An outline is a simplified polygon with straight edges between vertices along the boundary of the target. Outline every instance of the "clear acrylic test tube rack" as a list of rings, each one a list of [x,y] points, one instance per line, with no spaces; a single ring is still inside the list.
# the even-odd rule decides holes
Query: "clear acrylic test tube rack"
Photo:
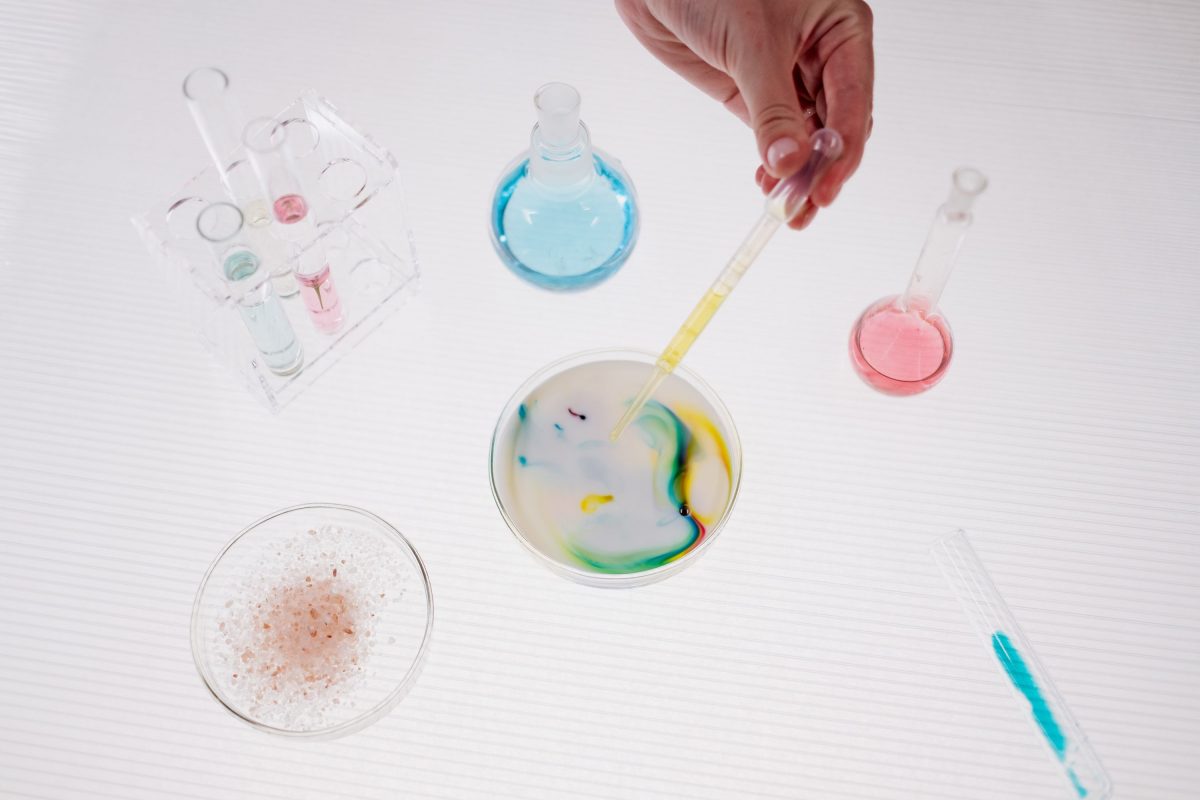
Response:
[[[294,150],[296,168],[307,191],[315,232],[305,239],[291,240],[294,256],[314,246],[324,247],[345,308],[346,321],[335,335],[322,334],[313,327],[303,303],[295,295],[282,302],[304,351],[304,366],[292,375],[279,376],[266,367],[240,319],[228,284],[222,279],[211,251],[196,230],[196,217],[209,203],[229,200],[216,170],[210,167],[133,221],[147,248],[164,268],[175,295],[207,349],[237,376],[272,412],[278,412],[374,331],[417,289],[419,268],[404,205],[396,161],[392,154],[348,123],[328,100],[309,91],[275,117],[302,145]],[[228,156],[233,169],[252,169],[243,151]]]

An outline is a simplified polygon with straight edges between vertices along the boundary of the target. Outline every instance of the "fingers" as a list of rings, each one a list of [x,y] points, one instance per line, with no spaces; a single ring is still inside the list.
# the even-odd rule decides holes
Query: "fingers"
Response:
[[[764,166],[757,179],[765,192],[801,167],[809,155],[811,134],[824,125],[841,133],[845,151],[812,192],[809,206],[792,223],[794,227],[804,227],[818,208],[830,204],[859,165],[872,122],[871,112],[873,85],[872,14],[862,0],[845,0],[805,11],[807,5],[771,5],[704,3],[691,6],[681,3],[654,3],[649,0],[615,0],[619,13],[638,39],[658,58],[728,108],[754,128],[759,155]]]
[[[788,223],[788,227],[798,230],[805,228],[811,223],[817,212],[817,207],[810,202],[806,200],[800,211]],[[760,165],[756,171],[755,180],[764,193],[769,193],[781,180],[772,176]]]
[[[822,71],[823,116],[826,126],[835,129],[842,136],[844,147],[843,156],[830,167],[829,171],[813,193],[812,200],[818,206],[827,206],[833,202],[847,179],[852,175],[860,164],[872,124],[873,69],[871,39],[869,29],[844,40],[827,58]]]
[[[811,201],[806,201],[800,212],[789,221],[788,226],[795,230],[801,230],[807,227],[812,221],[818,211],[818,207],[812,204]]]
[[[783,47],[770,41],[748,43],[730,70],[744,100],[750,124],[754,129],[760,155],[768,173],[775,178],[785,177],[798,169],[804,162],[809,151],[805,112],[801,107],[793,78],[794,54]]]
[[[730,76],[709,64],[686,44],[642,3],[635,0],[616,0],[617,11],[626,25],[642,45],[661,62],[709,96],[721,103],[744,122],[749,123],[746,107],[736,84]]]

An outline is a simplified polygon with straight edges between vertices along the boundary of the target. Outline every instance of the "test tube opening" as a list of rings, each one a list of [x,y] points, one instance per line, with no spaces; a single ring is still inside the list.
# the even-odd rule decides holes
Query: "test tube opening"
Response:
[[[988,181],[985,175],[977,169],[964,166],[956,169],[952,176],[952,188],[945,205],[945,210],[948,215],[958,217],[963,217],[969,214],[972,206],[977,197],[985,191],[988,185]]]
[[[227,170],[229,161],[240,145],[239,130],[241,118],[229,77],[224,71],[214,67],[203,67],[192,71],[183,79],[182,90],[189,110],[212,161],[222,180],[232,195],[238,195],[237,188],[228,184]]]
[[[186,99],[193,102],[205,102],[223,97],[229,88],[230,82],[226,73],[216,67],[204,67],[193,70],[185,78],[182,85],[182,90]]]
[[[196,228],[201,238],[212,243],[219,243],[228,241],[238,234],[244,226],[244,217],[240,209],[231,203],[223,202],[217,202],[211,204],[197,215]]]

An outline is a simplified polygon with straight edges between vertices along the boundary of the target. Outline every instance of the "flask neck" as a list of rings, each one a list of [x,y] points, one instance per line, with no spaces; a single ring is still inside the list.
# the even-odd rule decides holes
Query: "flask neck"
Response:
[[[934,312],[955,265],[959,250],[973,219],[971,209],[974,202],[987,186],[987,179],[981,172],[969,167],[960,167],[953,173],[951,191],[945,203],[939,208],[909,283],[900,301],[901,309],[928,313]]]
[[[928,314],[936,311],[940,298],[953,270],[959,251],[972,221],[970,211],[960,212],[944,204],[939,210],[929,231],[923,248],[900,304],[902,309],[917,311]]]
[[[582,122],[578,122],[573,136],[563,136],[559,131],[552,137],[546,135],[541,123],[535,126],[531,135],[531,143],[529,155],[529,174],[531,178],[550,188],[573,188],[590,181],[597,172],[588,130]]]

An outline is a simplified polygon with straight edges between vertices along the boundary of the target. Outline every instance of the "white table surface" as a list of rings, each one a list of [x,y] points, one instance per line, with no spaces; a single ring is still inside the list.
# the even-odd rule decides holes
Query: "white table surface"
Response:
[[[861,171],[808,233],[778,236],[688,361],[730,405],[745,446],[746,479],[732,523],[695,567],[653,588],[614,593],[574,586],[538,566],[505,529],[487,488],[486,447],[498,410],[519,383],[553,357],[598,346],[660,347],[759,211],[751,133],[643,52],[607,3],[553,2],[6,3],[0,12],[0,796],[46,798],[542,797],[1069,798],[1067,787],[946,590],[926,551],[935,535],[965,527],[1112,774],[1119,798],[1194,798],[1200,790],[1200,538],[1200,360],[1196,342],[1200,279],[1200,6],[1193,2],[877,2],[877,124]],[[185,332],[127,219],[188,177],[205,159],[177,87],[193,66],[220,64],[244,85],[247,105],[269,110],[314,86],[399,156],[424,273],[422,295],[279,417],[269,417]],[[186,629],[195,586],[216,550],[243,525],[276,508],[317,499],[363,505],[405,530],[428,563],[439,608],[433,652],[414,691],[387,719],[330,744],[278,741],[238,723],[207,696],[191,665]],[[623,273],[596,290],[567,298],[537,291],[506,273],[489,247],[485,222],[493,180],[528,138],[533,88],[555,78],[576,84],[596,142],[624,160],[645,211],[642,239]],[[863,305],[903,286],[953,166],[973,163],[993,179],[943,304],[956,334],[957,357],[944,384],[919,399],[885,399],[859,384],[846,357],[847,328]]]

